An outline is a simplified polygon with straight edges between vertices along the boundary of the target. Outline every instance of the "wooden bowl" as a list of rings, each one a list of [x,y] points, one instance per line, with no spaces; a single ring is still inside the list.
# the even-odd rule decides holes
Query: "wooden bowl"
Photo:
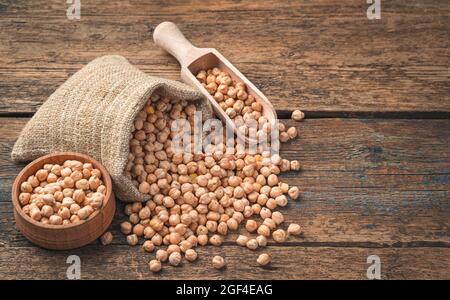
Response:
[[[114,195],[112,191],[112,182],[107,170],[100,163],[88,156],[83,154],[70,152],[57,152],[39,158],[27,165],[18,175],[13,183],[12,192],[12,199],[15,219],[17,227],[25,237],[33,243],[44,248],[58,250],[64,250],[78,248],[90,243],[100,237],[108,228],[112,221],[115,211],[116,204]],[[45,164],[61,164],[67,160],[78,160],[82,162],[92,163],[93,166],[101,171],[102,175],[102,180],[106,188],[106,196],[102,207],[94,212],[85,220],[73,224],[65,225],[59,225],[43,224],[33,219],[23,212],[18,199],[20,192],[20,186],[30,175],[34,175]]]

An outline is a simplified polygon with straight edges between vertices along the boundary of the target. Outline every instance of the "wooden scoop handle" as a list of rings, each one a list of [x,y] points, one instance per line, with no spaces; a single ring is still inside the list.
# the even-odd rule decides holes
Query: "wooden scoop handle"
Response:
[[[153,35],[154,42],[175,57],[179,62],[182,67],[186,66],[195,59],[199,57],[199,55],[195,55],[197,51],[192,51],[198,49],[190,43],[179,29],[175,23],[165,21],[159,24],[155,29]]]

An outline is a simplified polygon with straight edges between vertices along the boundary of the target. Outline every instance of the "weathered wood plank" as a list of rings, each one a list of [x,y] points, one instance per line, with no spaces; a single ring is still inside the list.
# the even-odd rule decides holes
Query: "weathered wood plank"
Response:
[[[295,106],[316,115],[390,113],[414,113],[425,112],[441,116],[450,114],[448,58],[449,54],[448,37],[450,11],[440,1],[434,0],[403,3],[383,2],[381,20],[368,20],[366,16],[367,3],[363,2],[322,0],[313,2],[225,1],[206,4],[202,1],[179,1],[169,4],[156,1],[121,1],[103,0],[94,2],[82,2],[82,20],[70,21],[65,16],[67,3],[59,1],[7,1],[2,5],[0,23],[0,113],[32,113],[70,75],[97,56],[114,53],[124,55],[143,70],[154,75],[175,79],[179,79],[179,67],[176,61],[156,47],[152,41],[152,31],[157,24],[166,20],[175,21],[192,41],[200,47],[216,47],[268,96],[280,111],[291,111]]]
[[[263,250],[254,251],[234,246],[224,246],[219,248],[211,246],[198,248],[199,258],[195,263],[184,262],[178,268],[164,265],[161,274],[152,274],[148,269],[148,261],[154,258],[154,254],[143,253],[138,247],[120,246],[102,246],[97,244],[70,251],[49,251],[34,247],[0,247],[0,273],[3,279],[66,279],[67,264],[66,260],[69,255],[79,255],[81,262],[81,279],[241,279],[366,279],[367,268],[371,265],[366,263],[367,257],[371,255],[379,255],[381,262],[381,279],[449,279],[450,249],[446,248],[383,248],[379,249],[361,248],[343,248],[319,247],[315,248],[299,247],[283,247],[271,246]],[[212,269],[211,260],[214,255],[224,255],[228,267],[222,271]],[[271,265],[262,269],[256,265],[257,253],[268,252],[272,257]]]
[[[449,220],[450,154],[447,149],[450,142],[450,120],[401,120],[311,119],[301,123],[288,122],[289,125],[296,125],[300,130],[300,138],[283,145],[282,155],[290,159],[300,159],[303,165],[303,172],[283,174],[283,179],[291,184],[300,186],[302,192],[301,201],[291,203],[282,210],[288,222],[298,222],[304,229],[304,237],[291,239],[288,244],[328,243],[380,247],[385,246],[450,245]],[[19,246],[28,245],[14,227],[9,201],[12,181],[23,165],[15,165],[8,159],[13,143],[27,119],[16,119],[0,118],[0,196],[2,219],[2,230],[0,234],[0,242],[9,246]],[[117,223],[124,218],[117,217],[113,229],[117,233]],[[123,237],[117,242],[122,244],[126,241]]]

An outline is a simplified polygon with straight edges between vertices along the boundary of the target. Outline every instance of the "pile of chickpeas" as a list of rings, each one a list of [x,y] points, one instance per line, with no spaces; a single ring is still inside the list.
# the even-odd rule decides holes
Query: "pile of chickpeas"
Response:
[[[34,220],[38,221],[44,224],[59,225],[65,225],[79,222],[85,220],[95,211],[101,208],[106,194],[106,188],[101,179],[102,174],[100,170],[93,167],[92,163],[85,163],[75,160],[66,160],[62,165],[56,164],[46,164],[33,175],[29,176],[27,180],[21,183],[20,187],[19,202],[23,211]]]
[[[260,140],[264,139],[266,135],[272,131],[273,124],[263,115],[263,106],[254,96],[249,94],[245,84],[240,81],[233,80],[229,73],[228,73],[216,67],[208,70],[201,70],[197,73],[196,78],[208,92],[213,97],[223,110],[234,123],[239,133],[245,136],[251,137]],[[297,135],[297,129],[294,127],[287,128],[282,122],[278,122],[279,138],[280,142],[286,142],[291,139],[294,139]],[[296,113],[293,119],[298,121],[303,118]],[[251,126],[252,122],[257,126]]]
[[[138,114],[134,122],[134,130],[130,138],[130,151],[126,168],[126,174],[140,192],[151,197],[146,203],[137,202],[126,204],[124,211],[128,219],[120,224],[120,230],[126,237],[128,244],[133,246],[139,244],[139,239],[143,239],[142,248],[148,252],[155,252],[155,258],[149,262],[149,267],[152,272],[161,271],[163,261],[177,267],[184,260],[191,262],[197,259],[196,247],[208,245],[220,246],[228,233],[237,231],[241,223],[248,233],[237,236],[236,243],[251,250],[266,246],[270,238],[279,243],[285,242],[289,235],[301,235],[301,227],[296,224],[290,224],[286,230],[280,228],[285,221],[283,215],[278,209],[287,206],[289,198],[295,201],[299,196],[299,188],[280,181],[279,176],[280,172],[300,170],[300,163],[296,160],[290,161],[282,158],[277,154],[273,155],[268,151],[252,155],[232,149],[231,153],[224,143],[218,143],[211,154],[187,151],[180,153],[172,149],[172,139],[177,132],[171,132],[171,125],[178,119],[186,119],[193,127],[193,117],[196,109],[193,104],[154,94]],[[239,102],[254,109],[243,114],[251,113],[256,117],[260,116],[261,108],[256,100],[243,93],[245,86],[238,85],[222,77],[219,81],[234,89]],[[226,265],[224,257],[215,256],[211,264],[218,269],[223,269]],[[270,256],[264,252],[255,261],[263,267],[270,262]],[[206,82],[217,82],[208,80],[209,73],[220,76],[222,72],[214,69],[204,73]],[[216,92],[216,99],[225,101],[231,98],[220,98]],[[192,149],[193,145],[188,145],[187,149]]]

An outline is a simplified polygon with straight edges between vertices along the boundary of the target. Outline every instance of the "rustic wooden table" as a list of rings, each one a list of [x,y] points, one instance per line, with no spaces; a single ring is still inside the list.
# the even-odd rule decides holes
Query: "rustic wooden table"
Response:
[[[365,279],[368,266],[367,257],[374,254],[380,256],[382,279],[421,278],[450,278],[450,196],[450,161],[449,4],[438,0],[381,2],[381,20],[368,20],[366,1],[258,1],[254,3],[237,1],[181,1],[169,4],[164,1],[101,0],[93,2],[81,0],[81,20],[70,20],[66,17],[67,1],[0,1],[0,279],[37,278],[41,279],[66,278],[67,255],[75,254],[81,257],[81,274],[83,279],[193,279],[206,278],[229,279]],[[302,123],[287,122],[298,127],[301,137],[283,147],[282,154],[289,159],[299,159],[304,166],[301,174],[283,174],[285,181],[302,187],[301,199],[284,209],[287,220],[302,224],[304,235],[282,244],[270,244],[268,251],[274,256],[273,264],[263,271],[255,265],[255,254],[228,241],[223,248],[201,247],[199,261],[176,268],[167,267],[157,276],[149,272],[147,262],[154,255],[143,253],[140,247],[129,247],[117,228],[122,215],[119,211],[111,228],[115,238],[112,245],[104,247],[97,242],[77,250],[58,252],[41,249],[28,242],[15,228],[10,197],[12,181],[22,167],[11,162],[10,151],[21,129],[47,97],[72,74],[93,59],[104,54],[121,54],[147,73],[179,80],[179,67],[176,60],[152,44],[152,32],[156,25],[165,20],[175,21],[194,44],[201,47],[216,47],[265,93],[277,109],[280,118],[287,119],[293,109],[299,108],[305,111],[308,118]],[[221,272],[211,269],[210,260],[214,252],[226,255],[229,269]]]

